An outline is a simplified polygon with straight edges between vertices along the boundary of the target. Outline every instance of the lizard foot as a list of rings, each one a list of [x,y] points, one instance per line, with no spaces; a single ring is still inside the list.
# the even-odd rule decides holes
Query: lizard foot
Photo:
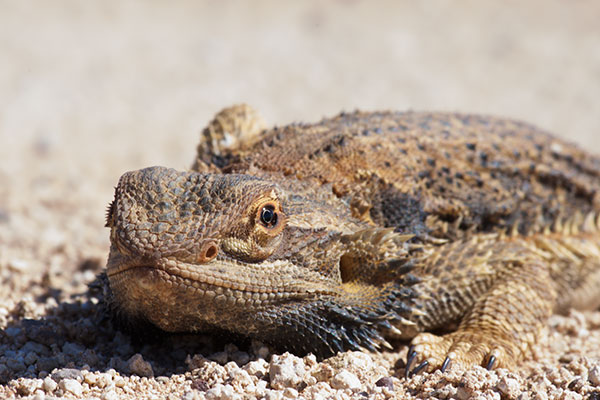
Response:
[[[408,351],[405,376],[409,377],[423,371],[432,371],[438,369],[445,371],[451,364],[466,367],[477,365],[485,366],[489,370],[499,367],[511,367],[515,356],[518,352],[514,346],[507,342],[484,333],[461,330],[441,336],[423,332],[414,338]]]

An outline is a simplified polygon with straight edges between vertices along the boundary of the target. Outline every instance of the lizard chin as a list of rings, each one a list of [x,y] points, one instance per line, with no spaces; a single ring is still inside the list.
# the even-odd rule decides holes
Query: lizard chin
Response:
[[[279,304],[299,302],[308,297],[315,297],[319,295],[316,283],[314,288],[307,287],[306,282],[296,284],[288,281],[268,281],[252,278],[258,276],[258,271],[268,267],[261,264],[246,264],[219,257],[205,264],[190,264],[172,260],[163,260],[156,262],[124,254],[116,246],[112,246],[107,265],[108,284],[112,295],[112,302],[120,315],[126,319],[147,321],[167,332],[203,332],[217,329],[222,330],[238,331],[239,321],[244,319],[246,330],[240,334],[257,333],[261,328],[261,324],[249,310],[264,310]],[[286,261],[281,261],[278,265],[268,264],[272,268],[280,268],[284,270],[297,267]],[[229,272],[237,271],[234,275]]]

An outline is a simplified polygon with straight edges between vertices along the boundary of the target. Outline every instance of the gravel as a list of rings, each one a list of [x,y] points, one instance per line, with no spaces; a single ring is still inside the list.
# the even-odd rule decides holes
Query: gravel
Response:
[[[531,352],[531,358],[515,370],[455,369],[403,379],[407,343],[394,343],[394,351],[382,353],[346,352],[326,360],[277,353],[261,342],[228,343],[228,339],[206,335],[159,335],[144,342],[121,332],[103,317],[97,294],[87,286],[104,267],[109,244],[103,218],[118,177],[125,171],[158,164],[183,169],[190,166],[201,127],[221,108],[244,100],[257,107],[270,122],[313,121],[344,109],[441,109],[506,115],[530,121],[600,153],[600,101],[597,3],[531,0],[506,6],[501,2],[392,2],[375,6],[370,2],[180,2],[172,8],[160,2],[84,2],[60,0],[50,3],[10,2],[0,5],[0,52],[4,57],[0,73],[0,343],[0,398],[47,398],[116,399],[157,398],[182,399],[400,398],[515,399],[600,399],[600,311],[576,312],[551,317],[545,334]]]

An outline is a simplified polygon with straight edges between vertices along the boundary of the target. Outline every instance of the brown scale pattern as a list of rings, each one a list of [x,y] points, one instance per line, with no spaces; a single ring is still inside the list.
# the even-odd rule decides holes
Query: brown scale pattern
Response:
[[[314,352],[325,356],[341,350],[389,346],[383,336],[413,338],[406,372],[444,368],[449,364],[511,367],[527,355],[549,314],[572,307],[593,308],[600,306],[600,195],[600,159],[527,124],[499,118],[457,114],[403,112],[347,113],[313,124],[296,124],[264,130],[262,120],[255,111],[242,104],[221,111],[203,132],[192,173],[157,167],[126,173],[120,181],[107,219],[112,243],[107,270],[108,302],[117,315],[130,320],[146,320],[167,331],[205,331],[217,328],[256,337],[297,352]],[[457,323],[457,329],[439,337],[425,331]]]

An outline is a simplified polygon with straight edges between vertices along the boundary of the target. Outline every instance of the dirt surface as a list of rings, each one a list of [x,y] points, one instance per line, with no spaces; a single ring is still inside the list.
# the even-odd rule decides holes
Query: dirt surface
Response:
[[[22,397],[215,399],[222,398],[422,398],[565,399],[600,398],[600,311],[551,317],[548,332],[529,361],[516,371],[455,370],[402,379],[406,345],[397,342],[397,351],[382,354],[346,353],[320,363],[312,357],[274,356],[265,345],[201,336],[132,338],[121,333],[97,315],[97,300],[86,286],[104,266],[108,248],[108,231],[103,227],[105,210],[119,176],[125,171],[156,164],[183,169],[190,167],[201,127],[222,107],[242,101],[252,104],[271,122],[313,121],[342,110],[407,109],[463,111],[502,115],[527,120],[600,154],[600,7],[593,1],[467,2],[436,1],[414,2],[198,2],[116,1],[88,2],[59,0],[52,2],[0,2],[0,314],[0,398]]]

